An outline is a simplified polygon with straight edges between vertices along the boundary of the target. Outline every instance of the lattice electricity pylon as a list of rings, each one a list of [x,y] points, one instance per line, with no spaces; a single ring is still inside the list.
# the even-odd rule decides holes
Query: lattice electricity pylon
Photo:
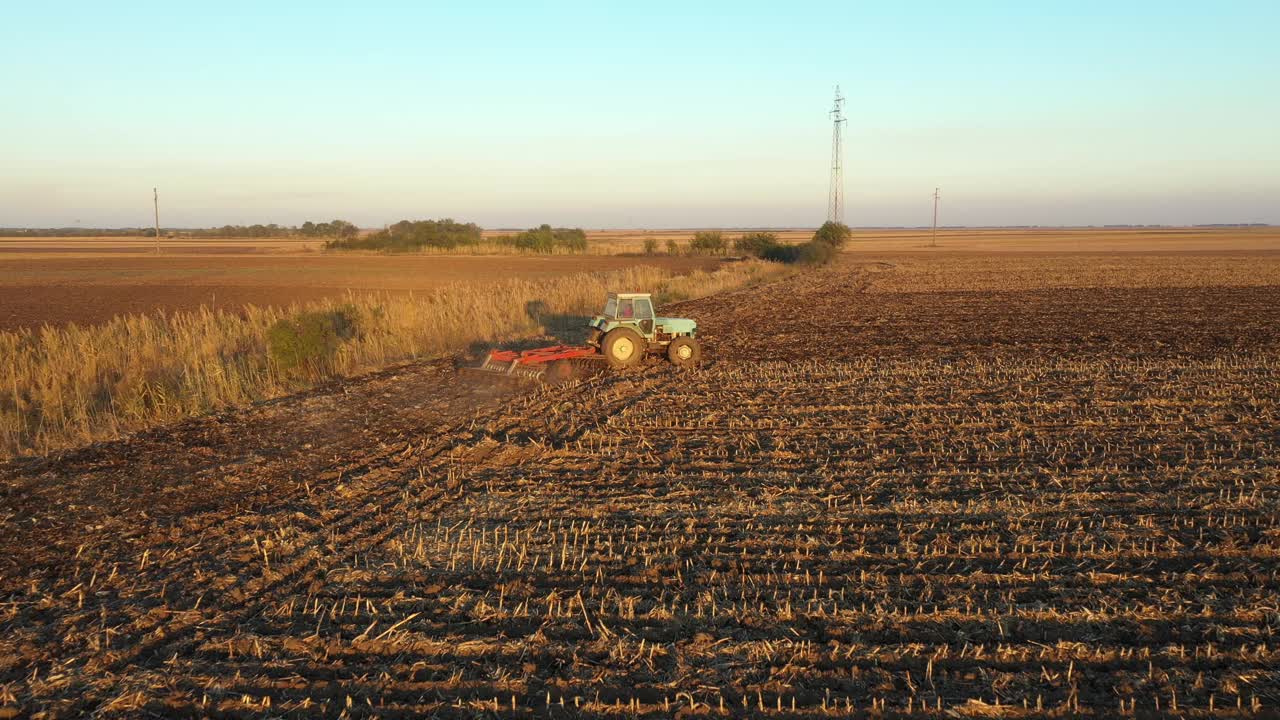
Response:
[[[843,105],[846,99],[841,95],[839,86],[836,85],[834,103],[830,114],[833,120],[832,153],[828,209],[828,221],[843,222],[844,211],[843,156],[842,127],[846,120],[843,113]]]

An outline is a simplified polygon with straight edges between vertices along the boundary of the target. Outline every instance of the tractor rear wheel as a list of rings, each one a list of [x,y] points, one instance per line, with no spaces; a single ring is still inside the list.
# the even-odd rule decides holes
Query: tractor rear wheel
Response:
[[[612,330],[605,336],[601,345],[602,351],[611,367],[618,368],[630,367],[638,365],[646,352],[645,340],[636,332],[628,328],[617,328]]]
[[[667,349],[668,358],[673,365],[680,367],[695,367],[701,362],[701,352],[699,344],[693,337],[679,337],[670,342]]]

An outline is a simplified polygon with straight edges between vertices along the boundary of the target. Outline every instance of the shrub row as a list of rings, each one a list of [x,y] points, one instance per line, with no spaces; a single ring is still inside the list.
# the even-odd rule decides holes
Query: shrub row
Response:
[[[326,243],[326,249],[353,250],[378,250],[396,252],[410,251],[426,247],[447,248],[478,244],[481,240],[482,232],[480,227],[473,223],[461,223],[448,218],[440,220],[400,221],[386,228],[363,237],[352,237],[333,240]]]
[[[852,235],[850,228],[842,223],[828,221],[819,228],[809,242],[798,245],[787,245],[779,242],[775,233],[767,232],[757,232],[744,234],[734,242],[734,249],[744,254],[775,262],[820,265],[830,262]]]
[[[401,221],[381,230],[362,237],[343,237],[327,242],[325,248],[333,250],[372,250],[392,252],[405,252],[429,249],[475,248],[483,244],[511,247],[523,252],[544,253],[548,254],[557,252],[582,253],[587,251],[587,235],[579,228],[554,228],[547,224],[515,234],[484,239],[482,229],[474,223],[460,223],[450,219],[441,220]]]

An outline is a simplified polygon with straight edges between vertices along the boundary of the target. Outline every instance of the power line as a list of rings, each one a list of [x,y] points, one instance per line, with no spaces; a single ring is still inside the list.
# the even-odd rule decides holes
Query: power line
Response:
[[[843,163],[842,127],[846,120],[843,113],[843,106],[845,99],[841,94],[838,84],[835,89],[835,96],[833,106],[830,114],[833,120],[832,153],[828,209],[828,221],[837,222],[843,222],[844,210]]]

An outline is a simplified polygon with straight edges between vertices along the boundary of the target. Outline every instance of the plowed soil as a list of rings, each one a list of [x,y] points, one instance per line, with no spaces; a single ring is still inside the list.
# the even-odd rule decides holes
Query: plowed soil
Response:
[[[273,403],[52,457],[1,466],[0,708],[12,715],[287,717],[767,716],[1116,714],[1255,715],[1280,707],[1280,432],[1280,261],[1265,253],[1253,258],[1249,284],[1230,284],[1239,268],[1172,255],[1113,259],[1104,273],[1088,258],[998,257],[994,276],[945,259],[851,254],[823,270],[669,309],[698,319],[709,363],[689,373],[658,363],[637,372],[591,376],[557,388],[497,387],[460,378],[449,361],[405,366]]]

